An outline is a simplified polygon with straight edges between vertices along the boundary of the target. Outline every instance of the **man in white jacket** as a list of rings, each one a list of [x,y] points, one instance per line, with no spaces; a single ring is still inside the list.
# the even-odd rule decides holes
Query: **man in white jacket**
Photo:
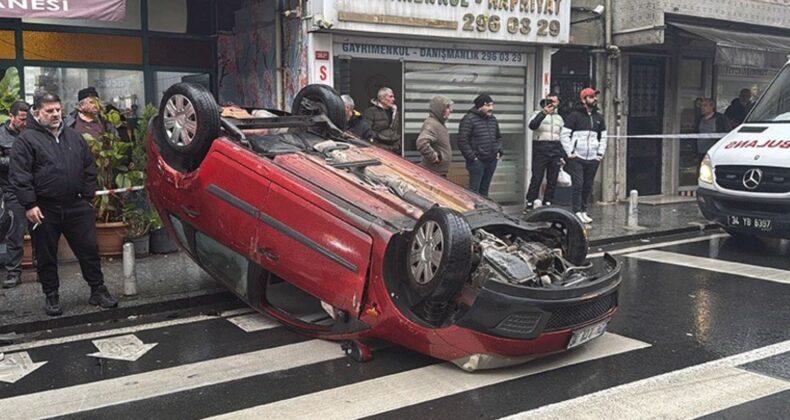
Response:
[[[580,93],[581,104],[565,119],[565,123],[561,133],[561,142],[564,150],[568,157],[566,167],[572,178],[572,210],[582,223],[591,223],[592,221],[587,212],[591,202],[593,184],[600,162],[603,158],[607,147],[607,133],[605,123],[602,115],[598,110],[598,91],[589,87],[583,89]]]

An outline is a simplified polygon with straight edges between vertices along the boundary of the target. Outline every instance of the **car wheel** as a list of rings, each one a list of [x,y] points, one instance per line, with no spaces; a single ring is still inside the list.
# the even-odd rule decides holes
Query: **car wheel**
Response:
[[[417,223],[408,243],[407,274],[411,288],[422,298],[434,302],[448,302],[460,291],[471,270],[472,239],[471,228],[463,216],[454,210],[436,206],[425,212]]]
[[[574,214],[564,209],[549,207],[537,209],[529,213],[524,219],[526,222],[535,223],[547,223],[551,229],[559,233],[561,237],[559,245],[563,252],[565,259],[576,265],[582,265],[586,259],[589,245],[587,236],[584,227]]]
[[[307,86],[298,92],[293,101],[292,108],[292,114],[297,115],[317,115],[321,114],[326,115],[333,124],[341,130],[345,130],[346,126],[345,105],[339,94],[336,90],[329,86],[321,84],[313,84]]]
[[[212,142],[220,134],[220,109],[210,92],[201,85],[189,83],[177,83],[169,88],[165,93],[161,102],[156,126],[159,131],[156,139],[164,160],[172,167],[182,172],[190,172],[196,170],[206,155]]]

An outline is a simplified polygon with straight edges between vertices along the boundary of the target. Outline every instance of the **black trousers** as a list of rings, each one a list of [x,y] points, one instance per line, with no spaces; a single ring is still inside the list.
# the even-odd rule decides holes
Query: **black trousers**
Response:
[[[538,198],[541,184],[545,174],[546,180],[546,187],[543,201],[547,202],[553,201],[558,176],[561,165],[561,161],[564,156],[564,152],[559,141],[534,141],[532,151],[532,175],[526,197],[527,206]]]
[[[23,256],[23,243],[25,230],[28,225],[24,208],[17,200],[13,194],[4,194],[5,207],[13,214],[14,222],[8,233],[6,241],[7,245],[7,259],[5,267],[9,276],[14,275],[18,276],[21,275],[21,264]]]
[[[590,204],[592,197],[593,182],[597,172],[600,162],[594,159],[590,160],[585,160],[578,157],[573,159],[568,159],[566,163],[566,170],[571,175],[572,181],[572,208],[573,212],[586,212]]]
[[[43,223],[32,230],[33,244],[36,251],[38,277],[45,295],[59,290],[59,280],[57,262],[57,254],[58,244],[61,234],[65,236],[68,243],[75,255],[78,259],[83,277],[93,290],[104,283],[97,246],[94,209],[87,201],[78,199],[66,205],[50,205],[40,207],[44,215]]]

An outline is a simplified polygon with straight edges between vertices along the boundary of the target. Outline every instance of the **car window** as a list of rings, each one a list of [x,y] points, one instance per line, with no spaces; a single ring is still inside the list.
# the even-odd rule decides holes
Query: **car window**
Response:
[[[762,97],[753,108],[746,121],[748,123],[786,123],[790,122],[790,66],[785,66],[773,83],[769,87],[764,93]]]

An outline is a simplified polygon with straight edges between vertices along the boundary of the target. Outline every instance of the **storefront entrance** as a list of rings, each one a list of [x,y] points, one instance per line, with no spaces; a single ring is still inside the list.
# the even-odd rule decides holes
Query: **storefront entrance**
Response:
[[[662,134],[663,130],[664,90],[664,71],[665,63],[663,58],[639,58],[635,57],[631,59],[630,69],[628,135]],[[633,139],[629,138],[627,150],[627,191],[636,190],[642,195],[654,195],[661,194],[662,166],[662,139]]]
[[[412,47],[407,41],[402,48],[381,48],[384,42],[360,38],[334,43],[334,86],[341,94],[350,94],[355,101],[357,110],[361,112],[370,105],[370,101],[382,85],[393,89],[402,120],[404,157],[417,163],[421,158],[416,148],[416,140],[423,122],[428,115],[429,101],[436,95],[444,95],[454,101],[454,110],[447,125],[450,133],[453,157],[448,178],[465,188],[468,184],[468,176],[463,159],[456,144],[459,122],[470,108],[475,97],[485,91],[495,100],[495,115],[499,122],[504,144],[504,155],[497,168],[491,187],[490,198],[502,205],[522,205],[526,188],[526,151],[527,129],[525,121],[530,111],[527,106],[531,93],[527,83],[530,78],[528,63],[534,63],[534,55],[516,51],[492,51],[489,45],[486,49],[433,47],[421,43]],[[463,58],[456,60],[446,59],[454,56]],[[390,55],[393,57],[375,58],[375,56]]]

